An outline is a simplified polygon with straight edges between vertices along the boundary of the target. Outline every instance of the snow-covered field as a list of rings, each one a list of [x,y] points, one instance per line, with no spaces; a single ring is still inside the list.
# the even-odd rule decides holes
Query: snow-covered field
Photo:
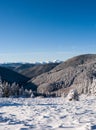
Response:
[[[0,98],[0,130],[96,130],[96,97],[90,96],[84,96],[84,95],[80,97],[80,101],[67,101],[66,99],[62,98],[18,98]]]

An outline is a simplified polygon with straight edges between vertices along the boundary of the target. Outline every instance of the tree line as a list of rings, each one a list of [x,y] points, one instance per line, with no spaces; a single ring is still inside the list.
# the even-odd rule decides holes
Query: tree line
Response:
[[[15,82],[12,83],[12,84],[5,81],[2,81],[1,76],[0,79],[0,97],[34,97],[34,95],[31,89],[29,90],[23,88],[23,86],[21,86]]]

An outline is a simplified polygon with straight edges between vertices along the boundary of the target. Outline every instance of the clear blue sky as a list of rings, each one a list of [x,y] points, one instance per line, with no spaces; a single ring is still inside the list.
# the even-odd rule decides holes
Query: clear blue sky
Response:
[[[57,59],[64,60],[70,57],[81,54],[90,53],[96,53],[96,0],[0,0],[0,62],[14,62],[21,61],[26,62],[43,61],[48,60],[53,61],[51,60]]]

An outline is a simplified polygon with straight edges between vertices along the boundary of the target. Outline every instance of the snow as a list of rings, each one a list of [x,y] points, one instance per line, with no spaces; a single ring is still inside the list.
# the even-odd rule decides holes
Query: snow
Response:
[[[69,101],[62,97],[58,98],[0,98],[0,130],[96,130],[96,97],[94,96],[89,96],[81,95],[79,101]]]

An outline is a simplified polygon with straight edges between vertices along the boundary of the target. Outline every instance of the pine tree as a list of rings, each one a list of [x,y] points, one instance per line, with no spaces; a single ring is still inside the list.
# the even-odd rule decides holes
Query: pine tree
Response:
[[[1,76],[0,77],[0,97],[4,96],[3,95],[3,88]]]
[[[10,95],[9,96],[10,92],[10,83],[9,85],[7,81],[6,84],[5,82],[3,86],[4,88],[3,93],[4,97],[9,97]]]
[[[24,96],[24,90],[23,85],[20,89],[19,87],[19,96]]]
[[[90,90],[91,94],[96,95],[96,78],[93,78],[93,80]]]

